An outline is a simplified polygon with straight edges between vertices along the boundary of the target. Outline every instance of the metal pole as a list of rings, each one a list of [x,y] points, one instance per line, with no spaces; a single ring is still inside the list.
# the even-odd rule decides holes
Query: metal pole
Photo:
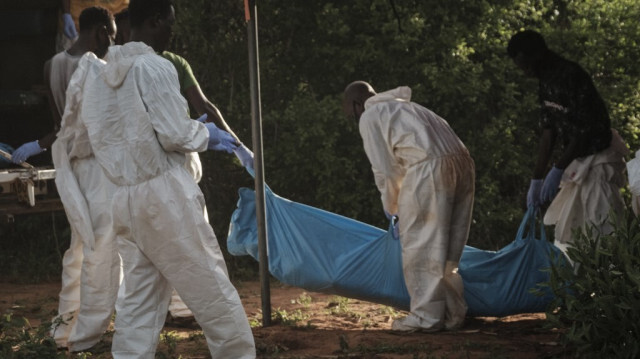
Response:
[[[248,22],[248,43],[251,101],[252,126],[254,161],[255,177],[256,209],[256,215],[258,234],[259,266],[259,271],[261,287],[261,291],[263,322],[264,327],[271,325],[271,313],[268,258],[265,201],[264,171],[262,139],[262,122],[261,113],[260,90],[257,23],[257,11],[256,0],[245,0],[245,15]]]

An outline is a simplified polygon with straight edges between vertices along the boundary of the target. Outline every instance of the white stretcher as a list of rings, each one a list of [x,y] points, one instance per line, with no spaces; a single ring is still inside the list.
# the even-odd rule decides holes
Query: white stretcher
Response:
[[[59,199],[60,198],[48,199],[43,200],[42,206],[36,206],[36,198],[48,195],[48,181],[55,179],[55,169],[46,167],[36,167],[25,162],[21,164],[22,168],[12,168],[0,170],[0,214],[4,214],[10,219],[13,214],[20,214],[63,209]],[[0,150],[0,156],[11,159],[11,154],[4,151]]]

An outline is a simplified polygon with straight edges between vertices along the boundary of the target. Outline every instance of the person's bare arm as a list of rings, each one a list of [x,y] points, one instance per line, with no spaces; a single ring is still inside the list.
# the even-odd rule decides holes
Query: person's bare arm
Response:
[[[578,143],[582,140],[577,137],[571,140],[558,160],[555,164],[555,167],[562,170],[566,169],[571,162],[578,157],[578,147],[579,149]]]
[[[549,162],[555,142],[555,134],[552,129],[546,128],[548,129],[543,129],[539,144],[537,160],[533,175],[533,179],[543,179],[545,175],[547,166]]]
[[[38,140],[41,148],[48,148],[52,145],[56,138],[56,135],[60,127],[61,121],[61,117],[56,107],[51,89],[50,83],[51,61],[52,60],[48,60],[44,66],[44,79],[45,89],[50,110],[52,115],[53,123],[53,130]]]
[[[242,143],[240,140],[227,124],[218,108],[206,98],[198,84],[185,89],[185,96],[187,100],[193,107],[200,116],[206,113],[208,120],[215,123],[215,125],[231,134],[235,138],[238,143]]]

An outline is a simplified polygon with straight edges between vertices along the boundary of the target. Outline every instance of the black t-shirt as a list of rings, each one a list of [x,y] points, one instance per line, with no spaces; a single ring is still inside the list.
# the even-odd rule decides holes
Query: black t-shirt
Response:
[[[566,145],[574,138],[578,138],[578,157],[590,155],[601,151],[609,147],[611,140],[610,120],[606,106],[596,89],[589,75],[577,64],[562,58],[552,52],[541,67],[539,82],[539,98],[541,109],[541,115],[540,124],[543,129],[550,128],[555,128],[562,143]]]

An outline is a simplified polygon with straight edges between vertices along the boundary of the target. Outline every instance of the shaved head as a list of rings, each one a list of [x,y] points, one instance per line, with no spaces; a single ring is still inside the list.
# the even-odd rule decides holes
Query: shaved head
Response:
[[[358,120],[364,111],[364,104],[367,99],[377,94],[376,93],[372,86],[368,83],[363,81],[354,81],[347,86],[344,91],[343,106],[343,111],[348,117],[352,117]]]

